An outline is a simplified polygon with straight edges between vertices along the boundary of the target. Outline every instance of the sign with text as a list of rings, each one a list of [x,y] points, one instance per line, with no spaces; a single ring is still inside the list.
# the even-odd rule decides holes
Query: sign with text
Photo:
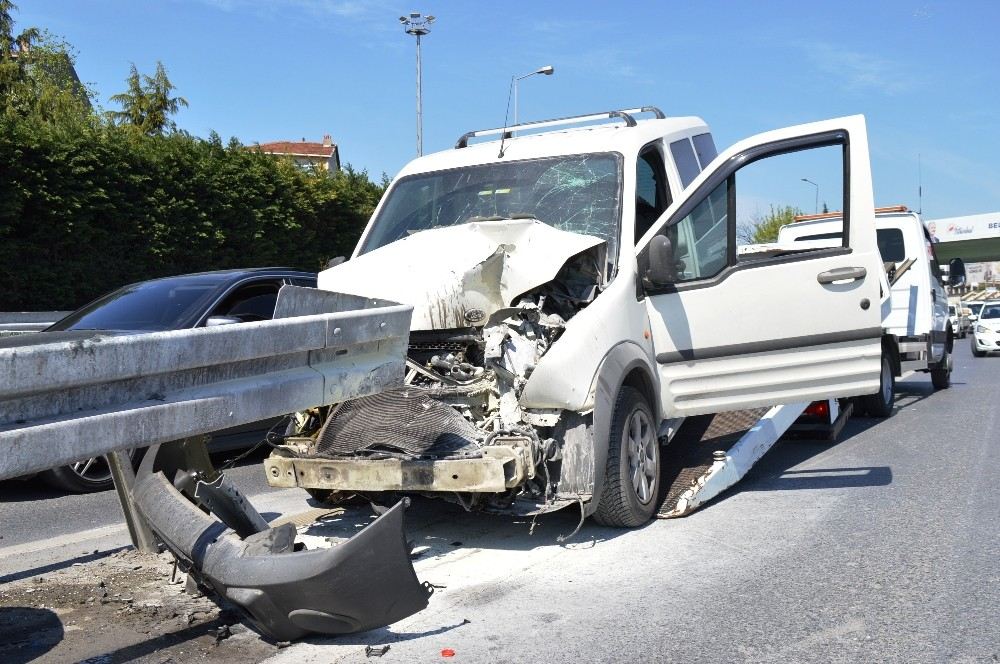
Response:
[[[933,242],[943,242],[995,238],[1000,238],[1000,212],[993,212],[984,214],[929,220],[925,223]]]

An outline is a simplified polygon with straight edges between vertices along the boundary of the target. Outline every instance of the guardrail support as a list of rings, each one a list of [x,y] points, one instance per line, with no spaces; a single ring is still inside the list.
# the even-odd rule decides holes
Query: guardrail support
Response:
[[[155,536],[145,519],[137,509],[133,498],[132,491],[136,479],[130,456],[127,451],[113,451],[106,457],[133,546],[141,553],[159,553],[159,547]]]

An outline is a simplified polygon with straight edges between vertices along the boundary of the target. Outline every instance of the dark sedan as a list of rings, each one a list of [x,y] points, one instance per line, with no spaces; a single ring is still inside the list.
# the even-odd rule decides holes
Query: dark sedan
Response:
[[[285,268],[248,268],[190,274],[145,281],[122,287],[76,310],[40,333],[97,330],[117,334],[141,333],[268,320],[273,316],[278,290],[284,285],[316,287],[316,274]],[[57,488],[77,492],[102,491],[112,486],[110,471],[104,457],[95,457],[43,472],[40,477]],[[261,441],[273,420],[220,431],[212,436],[211,451],[224,451],[247,446]]]

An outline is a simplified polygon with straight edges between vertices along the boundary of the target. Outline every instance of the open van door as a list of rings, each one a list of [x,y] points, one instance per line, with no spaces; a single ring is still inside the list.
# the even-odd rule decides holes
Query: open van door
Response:
[[[854,116],[771,131],[743,141],[723,152],[692,183],[637,245],[638,294],[645,298],[660,381],[664,418],[873,393],[878,390],[881,361],[880,276],[882,268],[876,241],[873,194],[864,116]],[[839,246],[809,247],[771,245],[756,251],[762,231],[791,219],[806,203],[812,208],[814,191],[802,181],[815,186],[815,204],[818,209],[821,187],[826,201],[843,211]]]

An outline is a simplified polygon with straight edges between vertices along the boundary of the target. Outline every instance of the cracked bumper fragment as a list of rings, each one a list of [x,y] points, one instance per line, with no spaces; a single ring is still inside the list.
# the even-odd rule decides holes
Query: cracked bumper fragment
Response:
[[[135,500],[153,530],[198,583],[241,607],[261,632],[277,640],[292,640],[310,633],[337,634],[357,632],[385,626],[425,609],[433,589],[418,581],[410,560],[403,529],[403,516],[407,502],[402,500],[355,536],[330,549],[298,550],[294,542],[296,529],[290,524],[264,529],[244,537],[187,498],[150,459],[159,451],[153,448],[142,463],[134,489]],[[256,513],[246,500],[232,488],[234,508]]]

